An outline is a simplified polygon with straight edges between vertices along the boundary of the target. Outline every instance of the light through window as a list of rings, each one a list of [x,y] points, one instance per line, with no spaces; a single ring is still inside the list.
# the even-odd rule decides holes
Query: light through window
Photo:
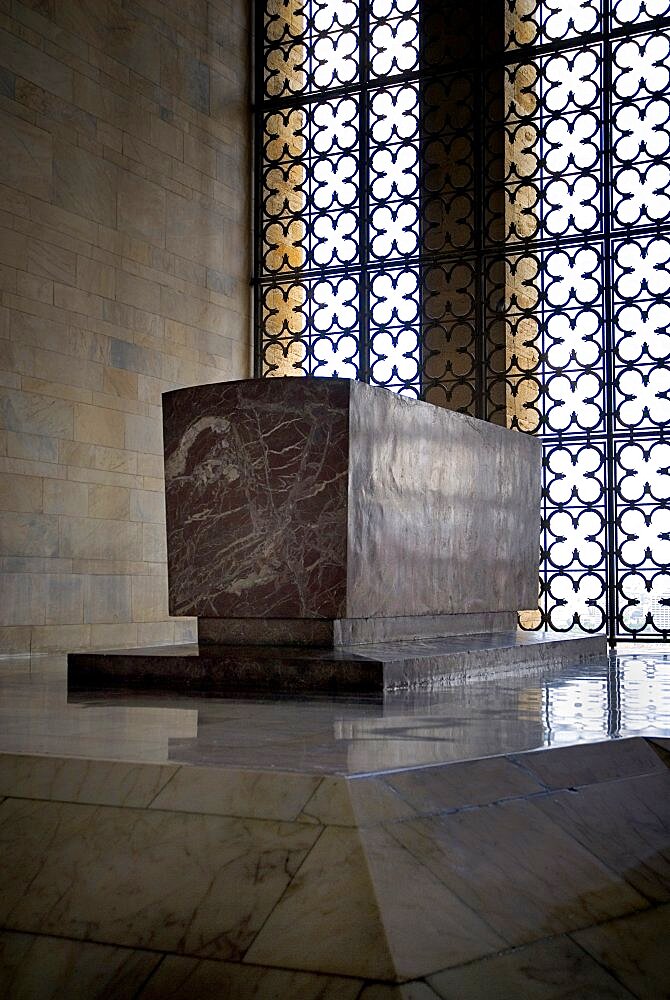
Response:
[[[515,0],[442,3],[438,0],[267,0],[258,7],[256,302],[258,374],[352,377],[543,436],[545,472],[539,611],[521,618],[526,628],[607,630],[612,638],[668,639],[670,624],[670,443],[667,438],[670,381],[670,4],[667,0]]]

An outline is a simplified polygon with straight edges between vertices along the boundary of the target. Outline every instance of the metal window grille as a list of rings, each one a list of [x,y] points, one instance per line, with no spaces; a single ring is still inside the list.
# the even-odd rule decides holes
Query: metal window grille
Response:
[[[523,628],[607,630],[611,639],[667,640],[670,634],[670,444],[667,432],[670,380],[670,0],[453,0],[258,0],[256,30],[256,214],[255,307],[257,374],[354,377],[542,436],[544,445],[543,529],[539,611],[522,617]]]

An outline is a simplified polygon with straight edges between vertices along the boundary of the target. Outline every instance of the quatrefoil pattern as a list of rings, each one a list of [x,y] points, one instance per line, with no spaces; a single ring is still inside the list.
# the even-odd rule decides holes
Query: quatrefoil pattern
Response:
[[[670,0],[505,0],[452,0],[447,18],[443,0],[258,0],[256,70],[256,242],[255,311],[258,374],[355,378],[542,436],[545,455],[538,628],[602,630],[628,639],[670,639],[670,445],[667,428],[670,411]]]

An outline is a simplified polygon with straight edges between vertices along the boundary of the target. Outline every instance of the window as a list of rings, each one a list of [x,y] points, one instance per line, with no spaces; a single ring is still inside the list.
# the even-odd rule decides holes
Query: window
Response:
[[[667,437],[670,378],[670,6],[669,0],[509,0],[505,3],[416,0],[268,0],[258,6],[256,169],[257,216],[255,285],[258,374],[273,376],[308,374],[357,378],[542,436],[545,456],[540,611],[521,618],[524,628],[607,630],[611,638],[667,639],[670,634],[670,444]]]

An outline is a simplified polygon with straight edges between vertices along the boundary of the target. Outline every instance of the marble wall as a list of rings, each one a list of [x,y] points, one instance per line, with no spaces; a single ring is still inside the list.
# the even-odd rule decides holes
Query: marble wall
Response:
[[[130,5],[119,0],[0,0],[0,527],[0,652],[140,644],[188,638],[193,624],[168,619],[165,561],[160,392],[179,386],[242,377],[249,373],[250,151],[248,4],[241,0],[140,0]]]

